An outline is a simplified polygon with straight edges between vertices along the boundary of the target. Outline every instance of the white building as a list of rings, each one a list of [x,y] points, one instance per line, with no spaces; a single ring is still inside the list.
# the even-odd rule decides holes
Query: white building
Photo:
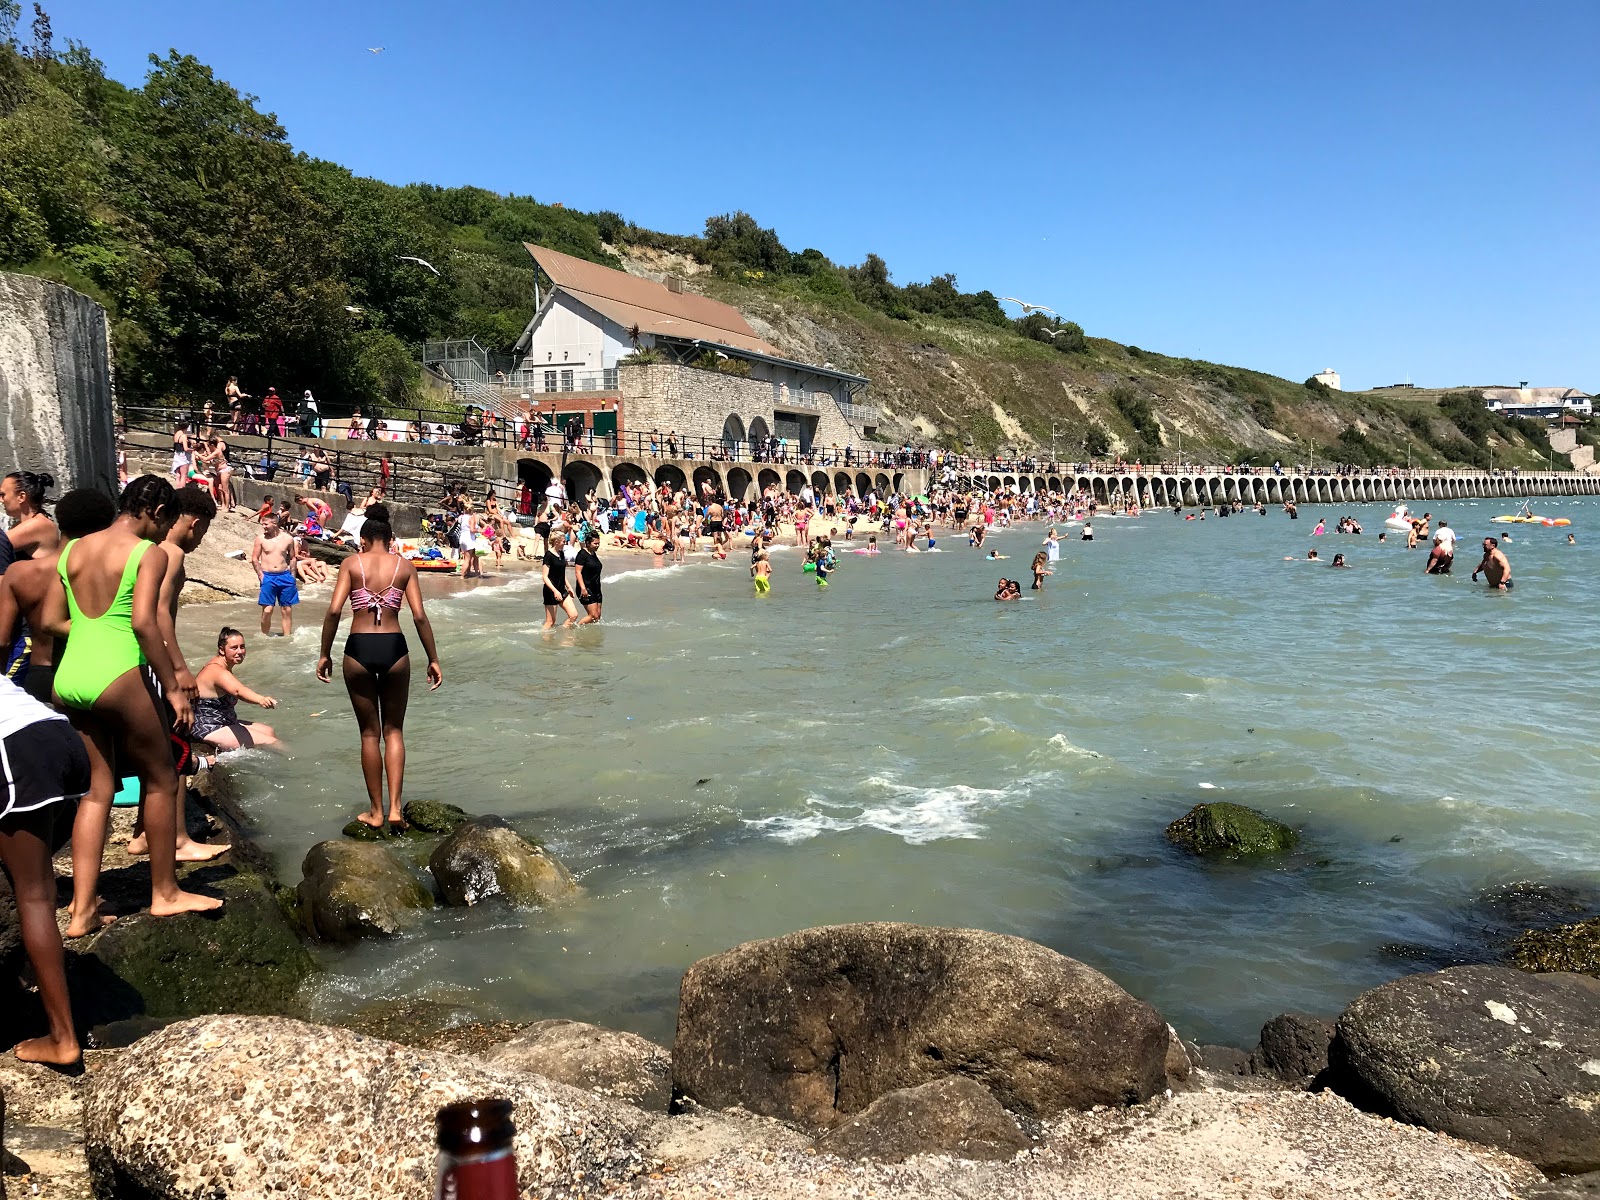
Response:
[[[1480,389],[1487,408],[1507,416],[1520,416],[1554,418],[1568,413],[1586,418],[1593,415],[1593,397],[1575,388],[1522,386],[1517,388],[1505,387],[1490,387]]]
[[[1329,367],[1313,376],[1316,381],[1333,390],[1342,390],[1340,375],[1334,369]]]

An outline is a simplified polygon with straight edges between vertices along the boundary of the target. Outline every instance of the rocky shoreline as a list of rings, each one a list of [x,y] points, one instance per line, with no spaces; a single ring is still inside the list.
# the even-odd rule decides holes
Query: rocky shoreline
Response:
[[[736,947],[694,964],[683,978],[674,1046],[574,1021],[482,1024],[460,1009],[420,1001],[372,1008],[339,1028],[300,1022],[299,988],[316,968],[301,934],[337,941],[384,935],[444,902],[546,904],[574,897],[576,884],[554,858],[501,822],[442,807],[416,812],[414,839],[321,842],[307,857],[298,889],[283,888],[248,837],[248,823],[219,780],[194,806],[211,833],[234,843],[229,865],[189,868],[230,895],[223,918],[120,921],[73,953],[75,997],[95,998],[82,1023],[93,1032],[81,1079],[0,1058],[8,1195],[158,1198],[422,1196],[432,1184],[432,1112],[451,1100],[500,1093],[516,1100],[521,1191],[525,1196],[1040,1196],[1570,1198],[1600,1194],[1600,979],[1478,963],[1407,975],[1360,995],[1335,1019],[1290,1013],[1269,1019],[1252,1051],[1186,1043],[1156,1011],[1092,968],[1018,937],[884,922],[816,928]],[[1225,804],[1181,817],[1168,836],[1194,853],[1234,857],[1287,853],[1295,839]],[[1589,919],[1538,931],[1554,966],[1586,961]],[[389,886],[411,895],[410,907],[375,904]],[[16,957],[0,927],[8,980]],[[7,1012],[32,1005],[13,993]]]

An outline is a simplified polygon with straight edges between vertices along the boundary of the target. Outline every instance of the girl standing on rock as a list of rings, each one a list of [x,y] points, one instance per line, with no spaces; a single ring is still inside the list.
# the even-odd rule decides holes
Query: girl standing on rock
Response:
[[[417,574],[410,563],[391,549],[393,536],[387,507],[376,503],[368,508],[361,532],[361,550],[341,563],[322,629],[321,651],[315,672],[325,684],[332,678],[332,645],[347,598],[353,609],[351,632],[344,647],[342,674],[360,730],[361,766],[371,809],[357,818],[375,829],[385,825],[385,798],[388,823],[404,829],[402,792],[405,757],[403,729],[409,697],[409,647],[398,623],[401,606],[408,606],[427,657],[427,675],[430,691],[443,684],[431,623],[424,609]]]

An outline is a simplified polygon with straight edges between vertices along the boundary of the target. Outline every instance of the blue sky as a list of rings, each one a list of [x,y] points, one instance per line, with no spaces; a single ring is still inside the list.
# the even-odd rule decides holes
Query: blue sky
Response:
[[[191,52],[280,117],[297,148],[392,182],[469,183],[587,209],[612,209],[649,228],[698,233],[707,214],[745,208],[797,250],[812,245],[842,263],[881,253],[900,283],[953,271],[961,285],[1049,304],[1093,333],[1167,352],[1256,367],[1297,379],[1333,365],[1353,388],[1409,379],[1434,386],[1528,381],[1600,390],[1600,2],[1539,0],[1534,3],[1167,0],[992,6],[833,0],[796,5],[549,3],[138,3],[80,0],[49,5],[58,38],[84,40],[118,80],[140,82],[149,51]]]

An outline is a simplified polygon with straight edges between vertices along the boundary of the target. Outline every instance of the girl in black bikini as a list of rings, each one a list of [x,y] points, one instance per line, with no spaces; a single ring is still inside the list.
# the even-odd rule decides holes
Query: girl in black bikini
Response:
[[[362,769],[371,809],[357,818],[375,829],[385,826],[385,780],[387,776],[387,822],[403,829],[402,792],[405,757],[403,726],[409,695],[409,648],[399,625],[399,611],[408,604],[426,655],[430,690],[440,687],[442,678],[431,624],[425,612],[416,573],[409,562],[391,550],[392,534],[386,505],[369,505],[361,534],[361,551],[342,562],[322,629],[321,651],[315,674],[323,683],[332,680],[332,645],[347,597],[353,609],[352,627],[345,646],[342,673],[360,729]],[[387,579],[387,586],[371,589]]]

